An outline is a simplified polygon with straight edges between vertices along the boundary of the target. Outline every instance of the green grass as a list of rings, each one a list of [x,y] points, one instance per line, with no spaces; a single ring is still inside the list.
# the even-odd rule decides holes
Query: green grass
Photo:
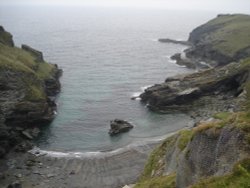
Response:
[[[10,71],[16,73],[14,74],[17,78],[18,85],[26,90],[24,100],[35,101],[45,100],[46,98],[45,92],[43,87],[43,83],[46,79],[50,78],[52,74],[55,69],[54,65],[43,62],[36,62],[33,56],[27,52],[19,48],[6,46],[7,45],[0,44],[0,72],[3,71],[3,72]]]
[[[245,159],[234,165],[233,172],[224,176],[216,177],[209,177],[211,178],[204,179],[192,186],[189,187],[192,188],[249,188],[250,186],[250,159]]]
[[[250,46],[250,15],[237,14],[235,15],[225,16],[221,16],[214,19],[206,23],[203,27],[208,29],[210,28],[214,28],[214,30],[213,31],[209,33],[205,32],[199,36],[206,40],[206,42],[212,44],[214,49],[220,52],[220,53],[230,57],[235,57],[236,53],[245,48]]]
[[[161,173],[157,175],[162,175],[164,169],[165,163],[165,158],[166,150],[175,144],[177,137],[176,135],[175,135],[168,138],[159,146],[152,152],[144,168],[144,170],[140,178],[139,182],[149,179],[147,178],[152,178],[155,174],[152,173],[154,172],[159,172]]]
[[[178,146],[181,151],[183,151],[186,147],[188,143],[189,143],[193,136],[193,131],[191,130],[183,130],[179,132],[180,135],[178,141]]]
[[[223,120],[227,120],[225,119],[229,118],[232,113],[228,112],[220,112],[215,114],[212,116],[216,119]]]
[[[174,174],[170,174],[172,175],[158,177],[152,178],[144,181],[137,184],[136,185],[134,188],[175,188],[176,186],[175,179],[176,181],[176,175]]]

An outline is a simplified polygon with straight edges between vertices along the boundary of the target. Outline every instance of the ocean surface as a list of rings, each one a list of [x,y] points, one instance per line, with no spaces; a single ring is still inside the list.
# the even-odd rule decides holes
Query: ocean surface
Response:
[[[0,25],[13,34],[16,45],[27,44],[43,52],[45,59],[49,62],[58,64],[63,70],[63,75],[61,79],[62,89],[57,101],[58,105],[57,118],[48,126],[43,128],[41,136],[37,141],[37,145],[44,150],[61,151],[104,151],[118,149],[130,144],[160,138],[167,134],[187,126],[192,126],[192,120],[184,114],[158,114],[150,111],[138,100],[131,100],[130,98],[139,94],[147,87],[156,83],[163,82],[167,77],[191,72],[191,70],[179,66],[170,60],[170,56],[178,52],[182,52],[186,47],[181,45],[161,43],[157,42],[157,38],[168,38],[186,40],[190,31],[199,25],[216,16],[214,12],[203,12],[181,11],[150,9],[94,7],[60,7],[16,6],[4,7],[0,5]],[[116,118],[125,119],[136,126],[131,131],[111,138],[108,133],[109,127],[109,122]]]

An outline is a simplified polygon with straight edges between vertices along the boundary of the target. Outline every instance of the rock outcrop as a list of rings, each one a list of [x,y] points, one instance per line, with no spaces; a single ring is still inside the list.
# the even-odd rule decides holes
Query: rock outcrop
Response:
[[[17,150],[25,150],[25,146],[30,147],[30,144],[22,143],[24,141],[36,137],[33,135],[27,134],[37,127],[47,124],[53,120],[55,116],[55,112],[56,108],[55,99],[56,94],[60,91],[60,87],[59,78],[62,71],[55,65],[46,63],[43,59],[42,53],[26,46],[24,50],[13,46],[12,36],[3,29],[3,27],[0,27],[0,144],[0,156],[2,156],[15,145]]]
[[[13,47],[14,47],[14,42],[12,38],[12,35],[8,32],[6,32],[4,28],[1,26],[0,27],[0,43],[1,43],[8,46]]]
[[[240,109],[241,101],[245,98],[244,85],[249,78],[250,71],[249,66],[244,66],[237,63],[232,63],[223,67],[210,69],[188,75],[177,76],[166,79],[165,83],[155,85],[147,89],[141,95],[142,102],[146,103],[149,108],[153,110],[167,113],[171,113],[175,111],[190,112],[195,112],[196,116],[200,113],[199,116],[204,116],[203,110],[204,111],[211,114],[217,112],[226,110],[234,111]]]
[[[134,127],[133,125],[126,121],[124,120],[116,119],[110,122],[110,127],[111,127],[109,131],[109,133],[111,136],[118,135],[116,134],[127,132]]]
[[[245,57],[250,56],[250,37],[248,34],[250,31],[250,16],[242,14],[226,14],[224,15],[219,15],[214,19],[198,27],[191,32],[187,42],[187,44],[191,44],[191,47],[184,51],[186,55],[185,58],[177,59],[177,63],[183,65],[194,68],[194,67],[199,69],[202,68],[213,67],[225,65],[232,62],[237,62],[241,59]],[[205,67],[199,65],[206,65]]]
[[[159,42],[166,43],[180,44],[182,45],[193,46],[191,45],[193,44],[188,41],[175,40],[166,38],[162,38],[158,39]]]

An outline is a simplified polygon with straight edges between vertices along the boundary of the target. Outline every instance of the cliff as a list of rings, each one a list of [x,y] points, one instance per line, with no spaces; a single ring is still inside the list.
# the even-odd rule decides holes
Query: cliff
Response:
[[[215,67],[187,75],[180,75],[166,79],[164,83],[157,84],[145,90],[141,97],[142,101],[152,110],[163,113],[183,112],[189,114],[196,119],[196,123],[192,129],[183,130],[171,137],[167,139],[157,148],[153,151],[135,188],[160,187],[178,188],[191,187],[199,188],[200,187],[248,187],[250,183],[250,113],[250,55],[249,51],[250,43],[250,16],[246,15],[219,15],[218,17],[199,27],[190,33],[189,41],[194,45],[186,51],[187,55],[190,61],[194,58],[212,62]]]
[[[135,188],[140,188],[155,187],[159,188],[164,187],[180,187],[178,188],[191,187],[247,187],[249,184],[250,162],[249,128],[249,113],[239,112],[241,113],[233,113],[225,117],[208,122],[203,122],[191,130],[182,130],[177,134],[165,140],[151,155],[146,165],[143,173]]]
[[[212,67],[224,65],[234,61],[238,61],[243,58],[250,55],[250,38],[249,34],[250,28],[250,16],[242,14],[227,14],[225,15],[218,15],[217,18],[213,19],[206,23],[198,27],[191,32],[188,41],[192,46],[186,50],[185,49],[186,58],[177,58],[179,54],[174,55],[173,59],[177,60],[177,63],[181,65],[186,65],[193,68],[197,68]]]
[[[26,48],[22,49],[15,47],[10,33],[6,32],[2,26],[0,26],[0,156],[2,156],[12,148],[15,147],[16,151],[24,150],[30,147],[30,143],[26,141],[32,139],[38,135],[40,127],[52,121],[55,115],[54,111],[56,111],[55,96],[60,90],[59,78],[61,74],[61,70],[55,65],[47,63],[41,58],[42,53],[36,50],[31,51],[32,48],[25,46]]]

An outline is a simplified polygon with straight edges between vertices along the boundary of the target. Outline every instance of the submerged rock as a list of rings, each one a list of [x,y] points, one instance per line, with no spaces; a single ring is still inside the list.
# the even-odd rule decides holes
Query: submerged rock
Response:
[[[124,120],[116,119],[110,122],[110,124],[111,130],[110,128],[109,133],[111,136],[116,135],[123,132],[126,132],[133,128],[134,126],[132,125],[128,122]]]

